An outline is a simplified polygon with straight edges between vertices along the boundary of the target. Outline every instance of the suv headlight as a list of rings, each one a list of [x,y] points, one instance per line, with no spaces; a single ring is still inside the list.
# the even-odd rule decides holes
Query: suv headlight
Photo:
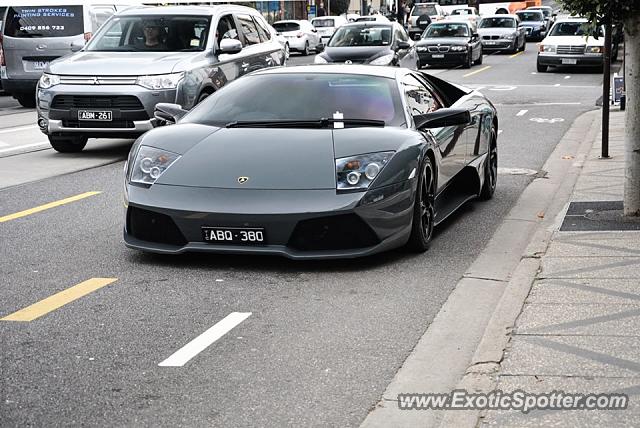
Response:
[[[539,52],[551,53],[555,53],[556,51],[556,46],[554,45],[540,45],[539,48]]]
[[[175,73],[159,75],[155,75],[139,76],[137,79],[136,84],[145,88],[153,90],[168,89],[175,89],[180,81],[184,76],[184,72]]]
[[[41,77],[39,81],[39,87],[42,89],[47,89],[60,83],[60,76],[51,74],[48,74],[44,73]]]
[[[152,185],[174,162],[180,158],[180,155],[164,150],[142,145],[139,149],[132,167],[129,170],[129,182],[136,183],[147,185]]]
[[[603,48],[600,46],[587,46],[586,51],[586,53],[599,54],[603,52]]]
[[[366,190],[374,179],[377,177],[394,153],[392,150],[388,152],[382,152],[366,154],[336,159],[336,178],[338,190]]]
[[[314,63],[317,64],[327,64],[328,62],[325,58],[320,55],[316,55],[314,59]]]
[[[468,50],[467,49],[467,46],[451,46],[451,51],[455,51],[459,52]]]
[[[391,54],[387,54],[382,56],[375,59],[370,62],[371,65],[389,65],[393,60],[395,55],[393,53]]]

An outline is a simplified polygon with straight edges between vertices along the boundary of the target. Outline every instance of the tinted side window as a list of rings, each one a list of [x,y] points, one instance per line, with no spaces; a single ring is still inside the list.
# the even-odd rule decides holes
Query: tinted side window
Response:
[[[216,28],[216,39],[219,47],[221,40],[226,39],[235,39],[239,40],[239,36],[236,25],[235,21],[232,15],[226,15],[221,17]]]
[[[262,42],[265,42],[271,39],[271,35],[270,32],[267,27],[266,24],[261,16],[253,16],[259,35]]]
[[[3,25],[4,29],[4,34],[11,37],[31,38],[48,37],[62,37],[79,35],[84,33],[83,6],[57,6],[53,7],[25,6],[8,7],[6,21]]]
[[[261,42],[260,41],[257,28],[250,15],[242,14],[235,15],[238,20],[247,45],[257,44]]]
[[[431,93],[421,82],[411,75],[408,75],[404,77],[402,82],[404,95],[411,115],[424,114],[435,111],[441,107],[438,101]]]

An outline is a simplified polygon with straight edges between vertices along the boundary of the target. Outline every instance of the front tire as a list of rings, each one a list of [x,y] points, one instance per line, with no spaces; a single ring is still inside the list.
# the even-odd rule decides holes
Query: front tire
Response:
[[[475,63],[477,65],[482,65],[483,61],[483,50],[482,47],[480,51],[480,55],[478,59]]]
[[[492,128],[488,154],[485,165],[484,182],[483,186],[481,190],[480,197],[483,200],[488,200],[492,198],[496,188],[498,173],[498,158],[497,145],[496,130]]]
[[[537,71],[541,73],[547,72],[548,68],[548,66],[544,65],[541,64],[538,59],[537,64]]]
[[[470,52],[469,52],[468,56],[463,66],[464,69],[469,69],[472,67],[473,63],[473,55],[472,51]]]
[[[304,51],[303,49],[302,55],[307,56],[310,54],[309,43],[307,42],[309,41],[305,42]]]
[[[24,107],[27,108],[35,108],[36,106],[35,94],[16,94],[15,97],[19,104]]]
[[[88,137],[54,136],[48,136],[51,147],[58,152],[63,153],[75,153],[79,152],[83,150],[87,143]]]
[[[430,158],[426,155],[422,172],[419,177],[415,200],[411,234],[407,246],[411,250],[417,252],[423,252],[428,249],[433,233],[435,214],[435,200],[436,182],[434,166]]]

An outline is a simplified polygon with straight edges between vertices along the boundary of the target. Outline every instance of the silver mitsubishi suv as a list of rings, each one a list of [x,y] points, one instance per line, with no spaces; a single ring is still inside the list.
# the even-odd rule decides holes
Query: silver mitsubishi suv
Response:
[[[84,148],[88,138],[133,138],[155,127],[154,110],[156,103],[173,103],[189,109],[233,79],[261,68],[283,65],[285,61],[284,50],[260,13],[248,7],[232,5],[219,5],[210,7],[185,6],[163,7],[139,7],[127,9],[112,16],[99,30],[81,51],[50,63],[38,83],[36,92],[39,129],[47,135],[53,148],[60,152],[78,152]]]

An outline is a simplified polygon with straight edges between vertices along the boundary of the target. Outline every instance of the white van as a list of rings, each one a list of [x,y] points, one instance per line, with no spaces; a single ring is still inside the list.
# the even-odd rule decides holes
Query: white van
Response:
[[[343,25],[348,23],[347,18],[343,16],[325,16],[321,17],[316,17],[311,20],[311,24],[315,27],[323,45],[326,45],[328,41],[334,33],[336,29]]]
[[[74,0],[68,1],[63,0],[63,5],[46,0],[32,2],[26,1],[16,2],[15,6],[7,6],[3,19],[2,29],[0,33],[0,49],[3,54],[0,58],[0,76],[2,88],[13,96],[24,107],[35,107],[35,91],[36,85],[44,70],[51,61],[81,49],[84,45],[105,21],[117,11],[132,6],[134,2],[123,0],[95,2]]]

